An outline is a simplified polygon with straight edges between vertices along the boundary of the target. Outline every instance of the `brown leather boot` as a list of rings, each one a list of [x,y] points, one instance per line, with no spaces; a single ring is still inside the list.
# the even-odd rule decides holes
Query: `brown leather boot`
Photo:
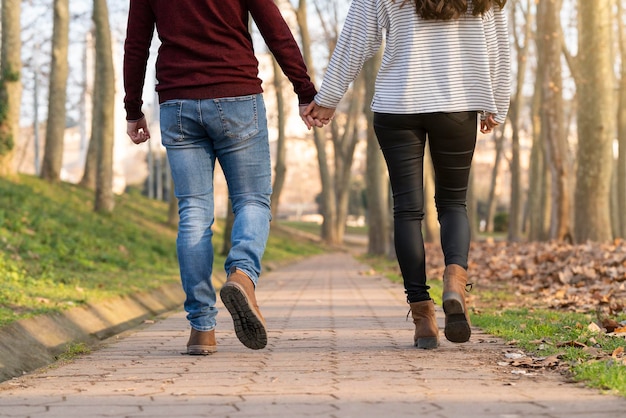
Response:
[[[223,303],[230,313],[233,319],[235,331],[238,338],[246,347],[253,349],[261,349],[265,347],[267,343],[267,335],[265,321],[258,307],[255,295],[255,286],[251,279],[242,271],[233,267],[226,282],[223,286],[220,292],[220,296]]]
[[[436,320],[434,304],[432,300],[423,301],[410,303],[410,307],[415,327],[414,343],[415,347],[422,349],[430,349],[437,348],[439,343],[438,336],[438,328]]]
[[[444,334],[449,341],[458,343],[467,342],[471,334],[469,314],[468,314],[465,301],[465,294],[468,276],[466,271],[462,266],[452,264],[445,267],[443,282],[443,307],[445,314],[445,323]]]
[[[187,344],[187,354],[192,355],[208,355],[213,353],[217,351],[217,346],[215,336],[215,330],[205,331],[199,331],[192,328],[191,331],[190,337]]]

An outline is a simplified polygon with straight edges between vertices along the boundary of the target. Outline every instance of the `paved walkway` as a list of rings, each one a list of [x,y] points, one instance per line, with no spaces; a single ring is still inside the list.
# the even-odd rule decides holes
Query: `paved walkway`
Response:
[[[0,417],[278,417],[387,418],[410,417],[586,417],[626,417],[626,399],[605,395],[562,380],[557,374],[545,372],[532,376],[513,374],[510,367],[497,365],[510,347],[476,329],[467,344],[452,344],[444,340],[438,350],[417,350],[412,347],[412,323],[406,320],[407,307],[401,287],[382,278],[366,274],[367,268],[359,264],[348,254],[339,253],[314,257],[263,276],[257,295],[269,329],[269,344],[264,350],[253,351],[245,348],[235,337],[230,317],[224,308],[218,316],[218,352],[212,356],[196,357],[181,355],[189,335],[184,313],[176,313],[106,342],[102,348],[69,363],[8,381],[0,385]]]

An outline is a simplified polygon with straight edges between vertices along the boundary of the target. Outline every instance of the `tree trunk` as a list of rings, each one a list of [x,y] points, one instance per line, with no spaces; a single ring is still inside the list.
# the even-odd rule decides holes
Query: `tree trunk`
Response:
[[[0,63],[0,176],[9,177],[16,175],[16,168],[14,164],[15,145],[19,132],[19,119],[22,89],[21,76],[21,29],[20,25],[21,13],[21,2],[17,0],[2,0],[2,15]]]
[[[424,232],[424,242],[435,243],[440,241],[440,228],[438,220],[438,214],[434,198],[435,194],[434,169],[430,152],[430,148],[427,143],[424,154],[423,175],[424,211],[424,221],[422,225]]]
[[[273,83],[276,97],[277,117],[277,127],[278,135],[276,145],[276,153],[274,169],[274,181],[272,189],[271,202],[271,208],[272,216],[275,220],[277,217],[281,195],[285,181],[287,169],[286,162],[286,149],[285,126],[285,107],[282,86],[282,72],[276,60],[272,58],[274,78]]]
[[[108,8],[106,0],[94,0],[93,18],[96,34],[96,54],[94,100],[94,123],[92,127],[92,140],[98,144],[95,201],[95,211],[107,213],[112,211],[114,206],[113,183],[114,114],[115,92],[115,76],[112,57],[112,47]]]
[[[328,165],[326,147],[326,141],[325,137],[320,129],[314,129],[313,132],[315,145],[317,150],[319,168],[321,185],[321,198],[320,209],[323,219],[321,230],[321,238],[326,242],[330,244],[338,244],[339,242],[335,234],[336,216],[336,202],[334,190],[334,182]],[[313,59],[311,51],[311,42],[307,19],[307,0],[300,0],[296,13],[297,22],[300,30],[302,53],[312,82],[315,83]]]
[[[537,46],[539,52],[537,67],[542,72],[541,99],[541,117],[542,133],[545,140],[545,151],[551,174],[552,208],[550,224],[550,239],[563,240],[571,236],[570,228],[571,214],[571,201],[569,180],[571,175],[568,159],[568,150],[564,127],[562,68],[561,61],[562,42],[560,24],[561,0],[541,0],[538,5],[537,35],[538,39]]]
[[[488,233],[493,233],[494,229],[494,223],[497,207],[497,184],[499,168],[501,159],[504,140],[504,132],[503,128],[499,127],[494,130],[493,135],[495,148],[494,163],[492,170],[492,174],[487,202],[487,210],[485,231]]]
[[[509,117],[511,129],[511,158],[510,169],[511,175],[510,198],[510,203],[507,240],[513,242],[521,240],[523,201],[522,196],[520,150],[520,114],[523,107],[523,89],[525,81],[526,70],[528,59],[528,50],[531,42],[532,26],[531,0],[525,0],[524,5],[524,23],[521,29],[522,35],[522,40],[518,36],[516,20],[517,13],[516,12],[517,7],[511,7],[512,13],[511,21],[515,40],[515,45],[517,60],[517,64],[516,89],[511,104],[509,112]],[[515,4],[520,3],[517,0]]]
[[[88,71],[93,64],[95,67],[95,35],[93,27],[87,34],[85,45],[85,53],[83,67],[85,71],[85,82],[83,94],[84,105],[81,109],[81,116],[86,118],[80,122],[84,125],[80,134],[85,136],[81,140],[81,152],[84,153],[85,159],[83,174],[79,184],[83,187],[92,190],[96,188],[97,149],[98,143],[93,140],[94,130],[93,132],[95,110],[93,107],[95,103],[94,95],[95,93],[95,72],[90,74]],[[90,125],[87,125],[87,120],[89,120]]]
[[[578,166],[576,178],[575,205],[575,238],[577,242],[584,242],[588,240],[601,242],[612,240],[610,216],[610,198],[613,152],[612,146],[614,130],[613,86],[614,82],[611,51],[612,11],[612,0],[599,0],[591,2],[587,0],[579,0],[580,33],[579,31],[578,59],[579,63],[576,82],[578,99]]]
[[[363,80],[364,76],[360,75],[354,82],[350,99],[347,118],[342,124],[343,128],[343,132],[339,133],[338,123],[335,117],[331,124],[331,131],[334,150],[335,172],[335,191],[337,208],[336,211],[335,235],[338,243],[342,243],[345,231],[346,222],[348,213],[348,208],[351,180],[351,171],[356,145],[358,141],[358,122],[362,113],[363,106],[362,101]]]
[[[59,181],[63,162],[64,142],[64,137],[66,122],[66,110],[67,82],[69,71],[68,55],[69,33],[69,0],[54,0],[54,20],[52,44],[52,56],[49,87],[48,106],[48,112],[44,153],[41,171],[41,178],[53,182]]]
[[[95,110],[93,108],[91,133],[85,158],[85,165],[83,175],[79,184],[87,189],[94,190],[96,186],[96,175],[98,152],[98,144],[95,135],[97,134],[94,130],[94,124]]]
[[[390,242],[392,238],[391,229],[391,217],[389,207],[389,182],[386,164],[373,128],[373,113],[370,105],[373,98],[375,80],[381,57],[380,52],[365,63],[363,68],[364,86],[364,93],[363,112],[365,116],[367,127],[366,135],[367,139],[366,160],[366,202],[368,233],[368,253],[374,255],[386,255],[390,253]]]
[[[621,62],[618,114],[618,154],[616,178],[616,183],[617,191],[616,195],[617,203],[617,211],[615,215],[617,218],[617,224],[619,228],[616,232],[616,236],[626,239],[626,35],[625,12],[622,0],[617,0],[618,8],[618,28]]]
[[[541,122],[541,87],[543,83],[543,77],[541,72],[537,72],[531,109],[532,121],[532,143],[529,168],[528,211],[528,220],[527,235],[529,241],[543,241],[547,239],[546,216],[547,208],[549,205],[547,189],[548,180],[550,176],[549,172],[546,168],[546,161],[543,144],[544,140]]]

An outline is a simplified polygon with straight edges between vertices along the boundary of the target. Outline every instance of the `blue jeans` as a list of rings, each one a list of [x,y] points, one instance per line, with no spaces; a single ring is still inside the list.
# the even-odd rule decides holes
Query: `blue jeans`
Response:
[[[265,109],[262,95],[256,95],[215,99],[191,100],[169,100],[160,105],[160,119],[162,142],[167,151],[179,207],[179,225],[176,245],[182,284],[186,297],[184,305],[190,325],[199,332],[215,329],[217,312],[215,290],[211,281],[214,257],[212,226],[214,222],[214,173],[216,158],[224,172],[235,217],[231,236],[232,246],[224,265],[226,272],[235,266],[247,274],[256,285],[261,271],[261,260],[265,249],[270,227],[271,163]]]

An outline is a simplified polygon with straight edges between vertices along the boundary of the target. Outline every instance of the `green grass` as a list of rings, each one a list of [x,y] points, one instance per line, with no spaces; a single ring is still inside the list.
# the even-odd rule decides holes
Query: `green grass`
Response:
[[[15,180],[0,179],[0,327],[16,320],[122,295],[151,290],[166,284],[180,281],[175,247],[176,227],[167,225],[167,203],[146,199],[137,192],[131,192],[117,197],[114,212],[108,216],[93,212],[93,192],[68,183],[50,184],[34,177],[24,175]],[[320,246],[296,241],[285,233],[272,230],[264,262],[271,263],[284,262],[324,251]],[[215,231],[215,249],[221,249],[223,222],[217,221]],[[222,269],[224,257],[216,253],[215,270]]]
[[[82,343],[71,343],[66,346],[65,351],[56,357],[57,361],[67,362],[72,360],[80,356],[88,354],[92,351],[86,344]]]
[[[573,378],[593,387],[619,394],[626,397],[626,363],[621,359],[610,357],[618,347],[626,348],[626,340],[622,337],[609,336],[601,332],[594,332],[587,326],[596,320],[595,315],[557,311],[553,310],[519,308],[521,309],[508,309],[501,311],[489,310],[472,316],[473,324],[479,326],[487,332],[513,343],[526,352],[539,357],[556,356],[567,366]]]

